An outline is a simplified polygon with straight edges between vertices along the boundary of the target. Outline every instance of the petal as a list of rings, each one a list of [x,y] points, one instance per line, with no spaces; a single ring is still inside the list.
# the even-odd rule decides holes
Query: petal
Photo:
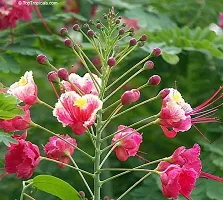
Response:
[[[178,133],[173,130],[169,131],[166,127],[162,126],[161,127],[165,135],[169,138],[174,138],[177,134]]]
[[[115,149],[116,155],[119,160],[124,162],[125,161],[127,160],[129,156],[128,156],[127,152],[124,148],[120,147],[116,147]]]

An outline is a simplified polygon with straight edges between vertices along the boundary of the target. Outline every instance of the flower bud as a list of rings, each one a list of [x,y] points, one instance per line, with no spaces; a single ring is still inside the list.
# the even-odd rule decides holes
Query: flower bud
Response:
[[[134,38],[132,38],[129,43],[130,46],[135,46],[137,42],[138,41]]]
[[[59,77],[58,77],[57,73],[58,72],[52,71],[48,73],[48,80],[51,82],[56,83],[60,81]]]
[[[67,28],[61,28],[60,32],[62,36],[67,36],[68,35],[68,31]]]
[[[109,200],[109,197],[108,196],[104,196],[104,200]]]
[[[48,59],[45,55],[41,54],[37,56],[36,59],[38,63],[43,65],[48,63]]]
[[[90,29],[90,30],[87,31],[87,35],[92,38],[94,35],[94,31]]]
[[[154,56],[158,56],[162,54],[160,53],[162,53],[160,48],[154,48],[152,52],[153,57]]]
[[[79,191],[79,195],[84,198],[85,197],[85,193],[83,191]]]
[[[160,91],[159,94],[162,99],[164,99],[170,92],[170,90],[168,89],[164,89]]]
[[[150,77],[148,83],[151,85],[156,86],[154,85],[159,85],[159,84],[161,81],[161,77],[158,75],[154,75]]]
[[[89,20],[88,24],[89,23],[90,24],[94,24],[94,21],[93,20]]]
[[[147,69],[153,69],[154,65],[155,64],[151,61],[147,61],[146,63],[145,61],[144,68]]]
[[[78,24],[74,24],[73,27],[74,32],[75,31],[79,31],[80,30],[80,26]]]
[[[140,47],[143,47],[145,43],[144,41],[141,41],[138,43]]]
[[[100,19],[97,19],[96,21],[97,23],[101,23]]]
[[[121,97],[122,106],[123,105],[127,105],[135,102],[139,100],[140,96],[140,91],[139,91],[136,89],[131,89],[133,90],[125,91]]]
[[[134,32],[135,29],[132,27],[129,29],[129,32]]]
[[[68,80],[69,73],[68,72],[65,68],[60,68],[57,73],[59,78],[66,81],[67,80]]]
[[[143,34],[140,39],[142,41],[146,41],[147,39],[147,35],[145,34]]]
[[[116,61],[114,57],[110,57],[107,62],[107,64],[111,67],[115,65],[116,63]]]
[[[86,22],[83,26],[84,29],[88,29],[89,27],[89,26]]]
[[[119,35],[124,35],[125,31],[124,28],[121,28],[119,31]]]
[[[101,23],[97,23],[96,27],[99,29],[103,28],[102,27],[102,24]]]
[[[65,39],[64,41],[64,45],[68,47],[71,47],[72,45],[72,41],[69,39]]]

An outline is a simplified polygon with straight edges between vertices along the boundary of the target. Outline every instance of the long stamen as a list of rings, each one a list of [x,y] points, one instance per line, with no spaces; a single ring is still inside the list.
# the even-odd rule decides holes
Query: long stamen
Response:
[[[198,116],[192,119],[198,119],[202,117],[208,117],[212,116],[216,114],[217,109],[213,110]]]
[[[223,103],[220,104],[210,109],[199,112],[193,113],[189,115],[197,115],[209,112],[210,111],[218,108],[222,106],[223,104]]]
[[[199,173],[203,176],[201,177],[203,177],[215,180],[216,181],[223,183],[223,178],[215,176],[211,174],[204,172]]]
[[[147,163],[150,162],[150,161],[146,159],[141,156],[140,157],[137,153],[135,156],[141,160]]]
[[[194,124],[193,126],[202,136],[202,137],[210,143],[211,143],[209,139],[198,129]]]

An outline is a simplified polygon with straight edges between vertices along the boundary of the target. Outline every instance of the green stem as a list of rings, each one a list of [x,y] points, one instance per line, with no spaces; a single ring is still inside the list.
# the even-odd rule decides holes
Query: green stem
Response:
[[[86,180],[81,171],[78,171],[79,174],[83,181],[89,192],[92,197],[94,197],[94,195],[89,186]],[[76,169],[80,169],[79,168],[74,160],[70,154],[68,154],[68,156],[73,164],[76,168]]]
[[[94,160],[94,157],[93,157],[78,147],[74,145],[59,135],[42,126],[31,121],[30,123],[30,127],[31,126],[42,129],[43,130],[57,137],[58,138],[59,138],[76,149],[78,150],[86,156],[92,160]]]
[[[132,170],[137,169],[148,166],[149,165],[150,165],[161,162],[162,161],[169,161],[170,157],[165,157],[167,158],[164,158],[152,161],[151,162],[140,165],[130,170]],[[126,174],[132,172],[130,171],[125,171],[123,172],[118,174],[102,181],[102,185],[103,184],[114,179]]]
[[[86,171],[78,168],[76,167],[74,167],[70,165],[56,160],[45,157],[41,157],[41,160],[45,160],[56,163],[57,164],[61,164],[73,169],[79,172],[81,172],[92,177],[94,177],[94,175],[93,174]]]
[[[95,148],[96,148],[95,143],[95,142],[94,138],[89,129],[87,129],[87,133],[91,140],[94,147]]]
[[[121,102],[121,99],[120,99],[116,101],[107,107],[103,109],[103,114],[105,112],[110,108]]]
[[[155,170],[141,169],[135,169],[121,168],[104,168],[100,170],[103,171],[126,171],[133,172],[137,171],[142,172],[152,172],[156,173],[156,171]]]
[[[121,199],[129,192],[141,182],[150,175],[151,175],[151,172],[149,172],[149,173],[145,175],[139,180],[134,184],[120,196],[117,200],[120,200]]]
[[[120,113],[112,117],[112,119],[113,119],[122,115],[132,110],[133,109],[134,109],[149,102],[153,101],[161,97],[160,96],[159,94],[156,96],[151,98],[140,103],[135,105],[136,106],[133,106],[128,109],[127,109]]]
[[[127,127],[115,132],[108,136],[102,139],[102,142],[110,138],[116,134],[117,134],[127,129],[139,124],[144,122],[150,119],[155,118],[159,116],[159,112],[158,114],[148,117],[137,122],[132,124],[133,125],[130,125]]]
[[[139,74],[145,70],[146,69],[142,68],[139,70],[133,75],[124,82],[117,88],[107,96],[104,100],[104,103],[106,101],[111,97],[125,85],[127,84],[125,83],[127,83]]]
[[[41,104],[51,109],[55,109],[54,108],[45,102],[41,100],[38,98],[37,101],[37,103]]]
[[[107,91],[109,89],[120,80],[128,74],[133,70],[143,63],[144,62],[148,60],[152,55],[150,53],[150,55],[146,57],[142,60],[136,64],[131,68],[120,76],[118,77],[120,78],[118,78],[111,83],[106,89]]]
[[[102,162],[101,163],[99,167],[101,170],[101,168],[106,161],[107,159],[115,148],[116,146],[115,144],[106,155]]]
[[[33,182],[29,183],[26,187],[23,182],[23,186],[24,185],[21,193],[20,200],[21,200],[25,199],[22,197],[24,197],[24,193],[26,190],[27,189],[34,183]]]

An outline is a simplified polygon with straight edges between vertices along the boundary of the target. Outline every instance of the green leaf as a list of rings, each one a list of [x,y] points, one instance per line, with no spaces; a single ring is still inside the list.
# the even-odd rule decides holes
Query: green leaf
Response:
[[[16,97],[10,95],[6,95],[2,93],[0,93],[0,119],[3,119],[8,120],[14,118],[14,117],[19,115],[23,115],[24,113],[22,109],[17,108],[17,101]]]
[[[179,57],[175,54],[170,54],[164,51],[162,53],[162,58],[167,62],[170,64],[174,65],[178,63],[179,61]]]
[[[10,71],[16,74],[18,74],[20,72],[20,68],[19,65],[13,56],[9,54],[2,54],[0,57],[0,70],[4,72],[5,73],[9,73]]]
[[[32,47],[23,46],[15,44],[14,45],[6,46],[8,47],[4,48],[10,52],[16,53],[24,55],[33,56],[35,56],[42,53],[40,50]]]
[[[8,133],[0,132],[0,142],[3,142],[6,146],[10,146],[10,143],[15,143],[16,145],[17,141],[11,137]]]
[[[71,185],[64,181],[56,177],[48,175],[38,175],[40,176],[36,176],[33,180],[33,186],[34,186],[40,190],[41,190],[48,193],[58,197],[63,200],[79,200],[81,199],[78,193]]]

